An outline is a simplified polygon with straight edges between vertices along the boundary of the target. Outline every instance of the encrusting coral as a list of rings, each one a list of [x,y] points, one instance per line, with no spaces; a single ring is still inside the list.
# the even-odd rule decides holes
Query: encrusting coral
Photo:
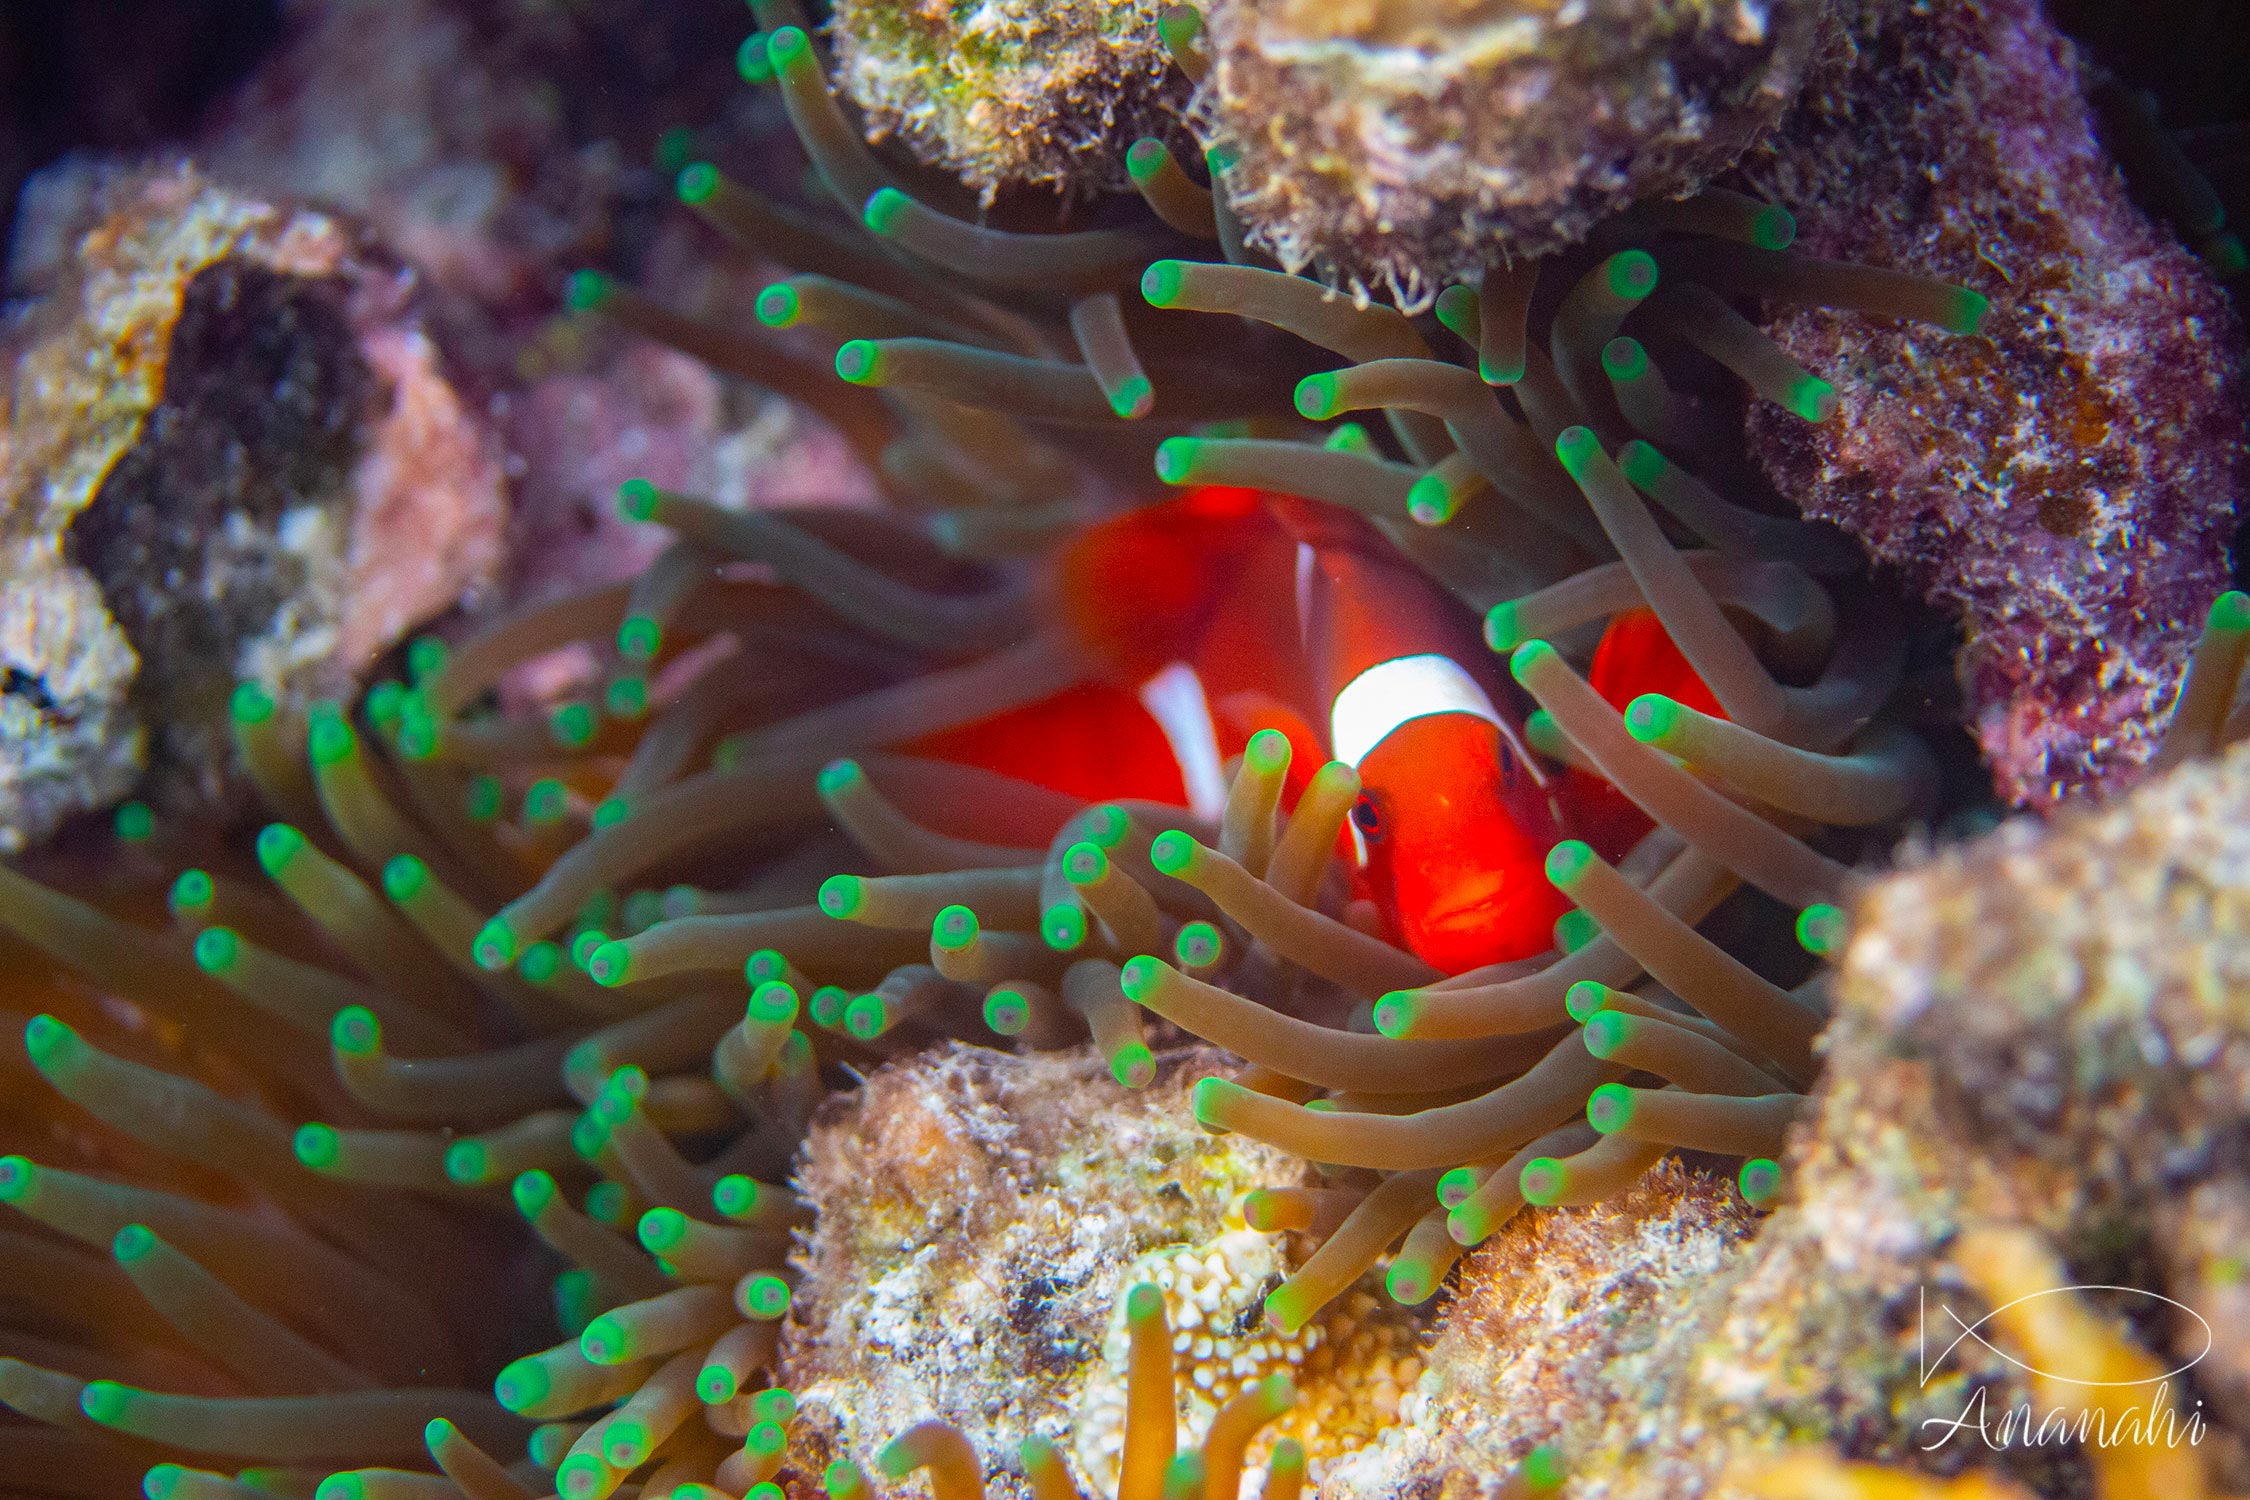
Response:
[[[781,1184],[826,1090],[947,1037],[1092,1048],[1117,1084],[1146,1089],[1179,1031],[1243,1060],[1192,1087],[1197,1122],[1320,1164],[1319,1186],[1278,1182],[1244,1203],[1245,1230],[1304,1233],[1312,1252],[1261,1298],[1273,1339],[1293,1340],[1382,1261],[1397,1304],[1428,1302],[1459,1257],[1525,1207],[1605,1201],[1682,1149],[1741,1161],[1742,1196],[1761,1199],[1818,1069],[1827,987],[1744,887],[1793,915],[1806,949],[1832,948],[1866,835],[1929,810],[1928,752],[1884,717],[1907,647],[1849,543],[1754,488],[1705,406],[1744,387],[1808,424],[1833,420],[1842,397],[1760,332],[1723,292],[1975,331],[1985,299],[1948,282],[1790,253],[1787,212],[1720,189],[1627,211],[1563,256],[1496,264],[1439,299],[1440,330],[1246,263],[1230,209],[1156,140],[1135,145],[1145,221],[1027,234],[957,220],[903,191],[841,110],[794,4],[762,0],[744,73],[773,82],[822,184],[865,234],[698,164],[680,174],[680,197],[721,233],[795,272],[758,298],[759,329],[709,322],[591,272],[573,282],[573,304],[804,402],[881,473],[890,511],[736,511],[636,482],[621,505],[672,538],[645,572],[409,651],[405,677],[301,714],[250,684],[233,701],[239,758],[277,818],[256,840],[268,886],[209,853],[170,886],[174,934],[143,927],[168,831],[101,880],[0,883],[0,924],[96,980],[99,1003],[55,980],[24,1028],[30,1067],[107,1131],[26,1110],[5,1180],[14,1206],[115,1260],[180,1333],[118,1328],[56,1268],[79,1251],[40,1235],[22,1253],[53,1302],[24,1333],[0,1400],[46,1423],[57,1488],[98,1493],[95,1470],[163,1461],[156,1497],[236,1493],[197,1462],[280,1463],[319,1498],[720,1493],[775,1499],[798,1399],[769,1389],[804,1207]],[[1359,771],[1263,729],[1178,801],[1040,784],[1065,721],[1031,719],[999,769],[948,759],[947,737],[1104,683],[1099,645],[1053,609],[1055,554],[1155,489],[1133,479],[1151,459],[1167,484],[1268,491],[1348,516],[1484,623],[1531,703],[1525,738],[1606,822],[1538,852],[1569,913],[1527,958],[1449,973],[1379,933],[1339,852],[1382,834]],[[1239,1388],[1179,1453],[1171,1326],[1155,1280],[1127,1293],[1118,1500],[1232,1500],[1251,1436],[1295,1398],[1273,1378]],[[512,1268],[500,1250],[432,1286],[414,1247],[489,1232],[502,1193],[566,1267],[554,1284],[561,1343],[522,1356],[518,1320],[455,1360],[428,1343],[495,1310]],[[981,1493],[981,1461],[957,1430],[921,1423],[874,1460],[889,1479],[925,1468],[941,1500]],[[1696,693],[1622,693],[1589,646],[1635,620],[1679,655]],[[565,646],[600,663],[600,690],[529,714],[500,708],[512,673]],[[1034,1494],[1064,1500],[1077,1485],[1043,1439],[1020,1456]],[[1129,569],[1094,578],[1080,603],[1159,595],[1164,579]],[[314,1308],[299,1258],[360,1298],[357,1317]],[[33,1153],[179,1186],[156,1194],[32,1159]],[[1276,1442],[1266,1493],[1292,1493],[1306,1455]],[[871,1492],[848,1453],[825,1471],[836,1500]],[[1716,915],[1768,934],[1723,946],[1697,930]],[[1548,1487],[1557,1457],[1540,1451],[1510,1483]],[[425,1390],[499,1368],[492,1393]],[[1198,67],[1190,27],[1162,38]]]

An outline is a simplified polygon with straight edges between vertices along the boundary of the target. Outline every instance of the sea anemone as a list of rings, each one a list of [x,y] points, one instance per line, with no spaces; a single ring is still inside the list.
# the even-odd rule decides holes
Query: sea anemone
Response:
[[[1521,1206],[1591,1202],[1680,1149],[1742,1159],[1745,1196],[1771,1196],[1779,1148],[1815,1074],[1822,988],[1783,943],[1718,944],[1697,930],[1745,885],[1786,909],[1815,953],[1837,941],[1855,835],[1929,810],[1928,753],[1882,717],[1906,648],[1873,589],[1825,587],[1857,566],[1848,544],[1754,493],[1719,433],[1730,379],[1814,422],[1837,400],[1726,299],[1817,303],[1973,332],[1983,300],[1961,287],[1789,255],[1786,212],[1720,189],[1607,221],[1579,251],[1494,269],[1440,302],[1442,331],[1239,258],[1226,195],[1146,141],[1133,174],[1152,215],[1084,230],[1020,234],[958,220],[903,192],[842,112],[789,0],[763,0],[745,73],[773,79],[821,180],[865,233],[770,199],[703,163],[680,173],[682,201],[759,256],[802,268],[758,298],[760,329],[719,326],[589,272],[571,302],[806,403],[879,471],[894,510],[737,512],[636,481],[620,505],[674,538],[646,572],[408,652],[406,678],[297,717],[250,687],[233,704],[240,762],[275,816],[254,844],[265,885],[182,832],[73,893],[0,874],[0,923],[97,988],[44,983],[24,1062],[74,1107],[10,1122],[27,1154],[0,1165],[0,1197],[44,1227],[17,1251],[39,1298],[11,1334],[0,1399],[41,1422],[42,1483],[97,1494],[117,1469],[160,1462],[166,1494],[232,1494],[205,1455],[334,1474],[322,1500],[437,1493],[747,1492],[781,1472],[787,1396],[760,1391],[790,1299],[791,1159],[824,1090],[939,1035],[1097,1048],[1122,1086],[1141,1087],[1178,1031],[1245,1060],[1195,1090],[1196,1117],[1324,1163],[1326,1184],[1256,1197],[1254,1228],[1316,1231],[1320,1245],[1264,1302],[1270,1325],[1289,1335],[1399,1246],[1386,1285],[1411,1305]],[[1161,481],[1270,490],[1351,510],[1476,615],[1533,703],[1532,741],[1616,813],[1617,847],[1556,843],[1545,872],[1574,910],[1546,954],[1449,976],[1369,928],[1338,853],[1360,784],[1350,765],[1301,766],[1286,735],[1254,736],[1205,807],[1050,785],[1036,737],[1002,768],[947,759],[946,735],[1102,684],[1100,655],[1057,619],[1046,556],[1094,521],[1147,502]],[[1128,1419],[1120,1500],[1232,1492],[1248,1434],[1284,1394],[1263,1386],[1220,1409],[1200,1455],[1174,1455],[1169,1423]],[[1611,691],[1590,637],[1641,610],[1708,690],[1712,707]],[[552,1253],[558,1343],[503,1365],[525,1345],[501,1195]],[[529,715],[495,706],[514,670],[562,647],[589,648],[608,676],[598,690]],[[982,1484],[960,1434],[923,1426],[886,1451],[891,1478],[922,1467],[950,1500]],[[205,860],[171,884],[172,932],[142,926],[157,858],[176,847]],[[1127,1408],[1154,1411],[1165,1374],[1136,1354]],[[86,1289],[129,1283],[160,1314],[161,1328]],[[1024,1458],[1042,1496],[1071,1492],[1047,1451]],[[491,1245],[429,1274],[432,1245]],[[1162,596],[1158,576],[1075,582]],[[388,1469],[428,1453],[448,1482]],[[454,1388],[499,1366],[493,1394]],[[1279,1448],[1269,1494],[1294,1482]]]

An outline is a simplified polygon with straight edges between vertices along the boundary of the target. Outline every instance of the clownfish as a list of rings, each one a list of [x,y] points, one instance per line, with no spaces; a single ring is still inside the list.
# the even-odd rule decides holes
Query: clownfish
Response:
[[[1049,612],[1057,629],[1102,668],[1098,681],[907,747],[917,753],[983,766],[1089,800],[1145,798],[1215,815],[1225,795],[1222,767],[1262,728],[1286,734],[1293,750],[1285,808],[1318,764],[1333,759],[1353,766],[1362,786],[1350,815],[1356,895],[1372,903],[1385,935],[1447,974],[1532,957],[1553,947],[1555,924],[1569,904],[1544,876],[1545,855],[1563,837],[1587,837],[1610,856],[1647,831],[1646,817],[1598,777],[1550,771],[1528,752],[1513,699],[1465,611],[1358,515],[1324,503],[1210,485],[1094,525],[1062,551],[1048,585]],[[1709,713],[1718,707],[1651,613],[1621,614],[1602,639],[1590,674],[1597,691],[1619,707],[1640,692],[1663,691]],[[1277,603],[1294,604],[1277,628]]]

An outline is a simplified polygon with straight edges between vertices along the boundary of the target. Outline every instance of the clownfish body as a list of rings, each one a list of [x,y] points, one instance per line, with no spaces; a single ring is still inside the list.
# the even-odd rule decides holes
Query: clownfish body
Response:
[[[1329,507],[1276,499],[1272,510],[1298,542],[1297,604],[1305,656],[1327,712],[1329,755],[1358,771],[1362,791],[1350,815],[1364,853],[1359,885],[1381,914],[1391,938],[1446,973],[1533,956],[1551,946],[1553,924],[1566,905],[1542,872],[1546,852],[1559,838],[1553,784],[1525,749],[1518,725],[1468,666],[1485,655],[1456,605],[1357,516]]]
[[[922,754],[979,765],[1091,800],[1142,797],[1215,815],[1224,795],[1221,766],[1263,728],[1285,733],[1294,751],[1285,807],[1322,760],[1351,764],[1362,786],[1350,818],[1360,858],[1354,892],[1374,904],[1387,936],[1448,974],[1548,952],[1567,902],[1544,876],[1545,855],[1561,837],[1586,837],[1611,856],[1647,831],[1647,819],[1603,781],[1577,772],[1551,774],[1526,749],[1509,686],[1490,679],[1487,654],[1464,610],[1357,515],[1326,504],[1232,488],[1206,487],[1091,527],[1056,562],[1049,609],[1057,629],[1101,666],[1103,679],[909,747]],[[1639,692],[1662,691],[1711,713],[1718,707],[1651,614],[1620,615],[1595,656],[1594,686],[1618,707]]]

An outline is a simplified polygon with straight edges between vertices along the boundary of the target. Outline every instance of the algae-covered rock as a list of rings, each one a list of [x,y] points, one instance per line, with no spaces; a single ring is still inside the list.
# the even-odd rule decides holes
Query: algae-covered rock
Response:
[[[1764,137],[1794,98],[1826,29],[1827,0],[1601,0],[1559,5],[1537,0],[1221,0],[1207,8],[1215,68],[1197,103],[1199,127],[1240,154],[1226,184],[1250,241],[1290,267],[1331,266],[1344,283],[1422,308],[1450,281],[1474,280],[1492,260],[1547,253],[1574,243],[1596,222],[1642,198],[1682,196],[1700,187]]]
[[[338,691],[379,651],[491,571],[504,515],[498,466],[482,428],[453,387],[417,310],[414,279],[329,215],[239,195],[180,168],[121,175],[94,187],[87,226],[61,281],[18,328],[14,383],[0,399],[0,545],[6,549],[6,595],[0,598],[0,844],[19,849],[72,813],[116,799],[151,765],[158,801],[216,796],[227,769],[226,701],[238,679],[256,680],[288,701]]]
[[[1140,137],[1180,135],[1179,115],[1188,91],[1159,38],[1157,24],[1167,0],[992,0],[967,8],[940,0],[840,0],[832,24],[838,86],[866,112],[871,133],[901,137],[921,158],[956,174],[988,202],[1008,186],[1045,186],[1072,197],[1129,189],[1125,149]]]

